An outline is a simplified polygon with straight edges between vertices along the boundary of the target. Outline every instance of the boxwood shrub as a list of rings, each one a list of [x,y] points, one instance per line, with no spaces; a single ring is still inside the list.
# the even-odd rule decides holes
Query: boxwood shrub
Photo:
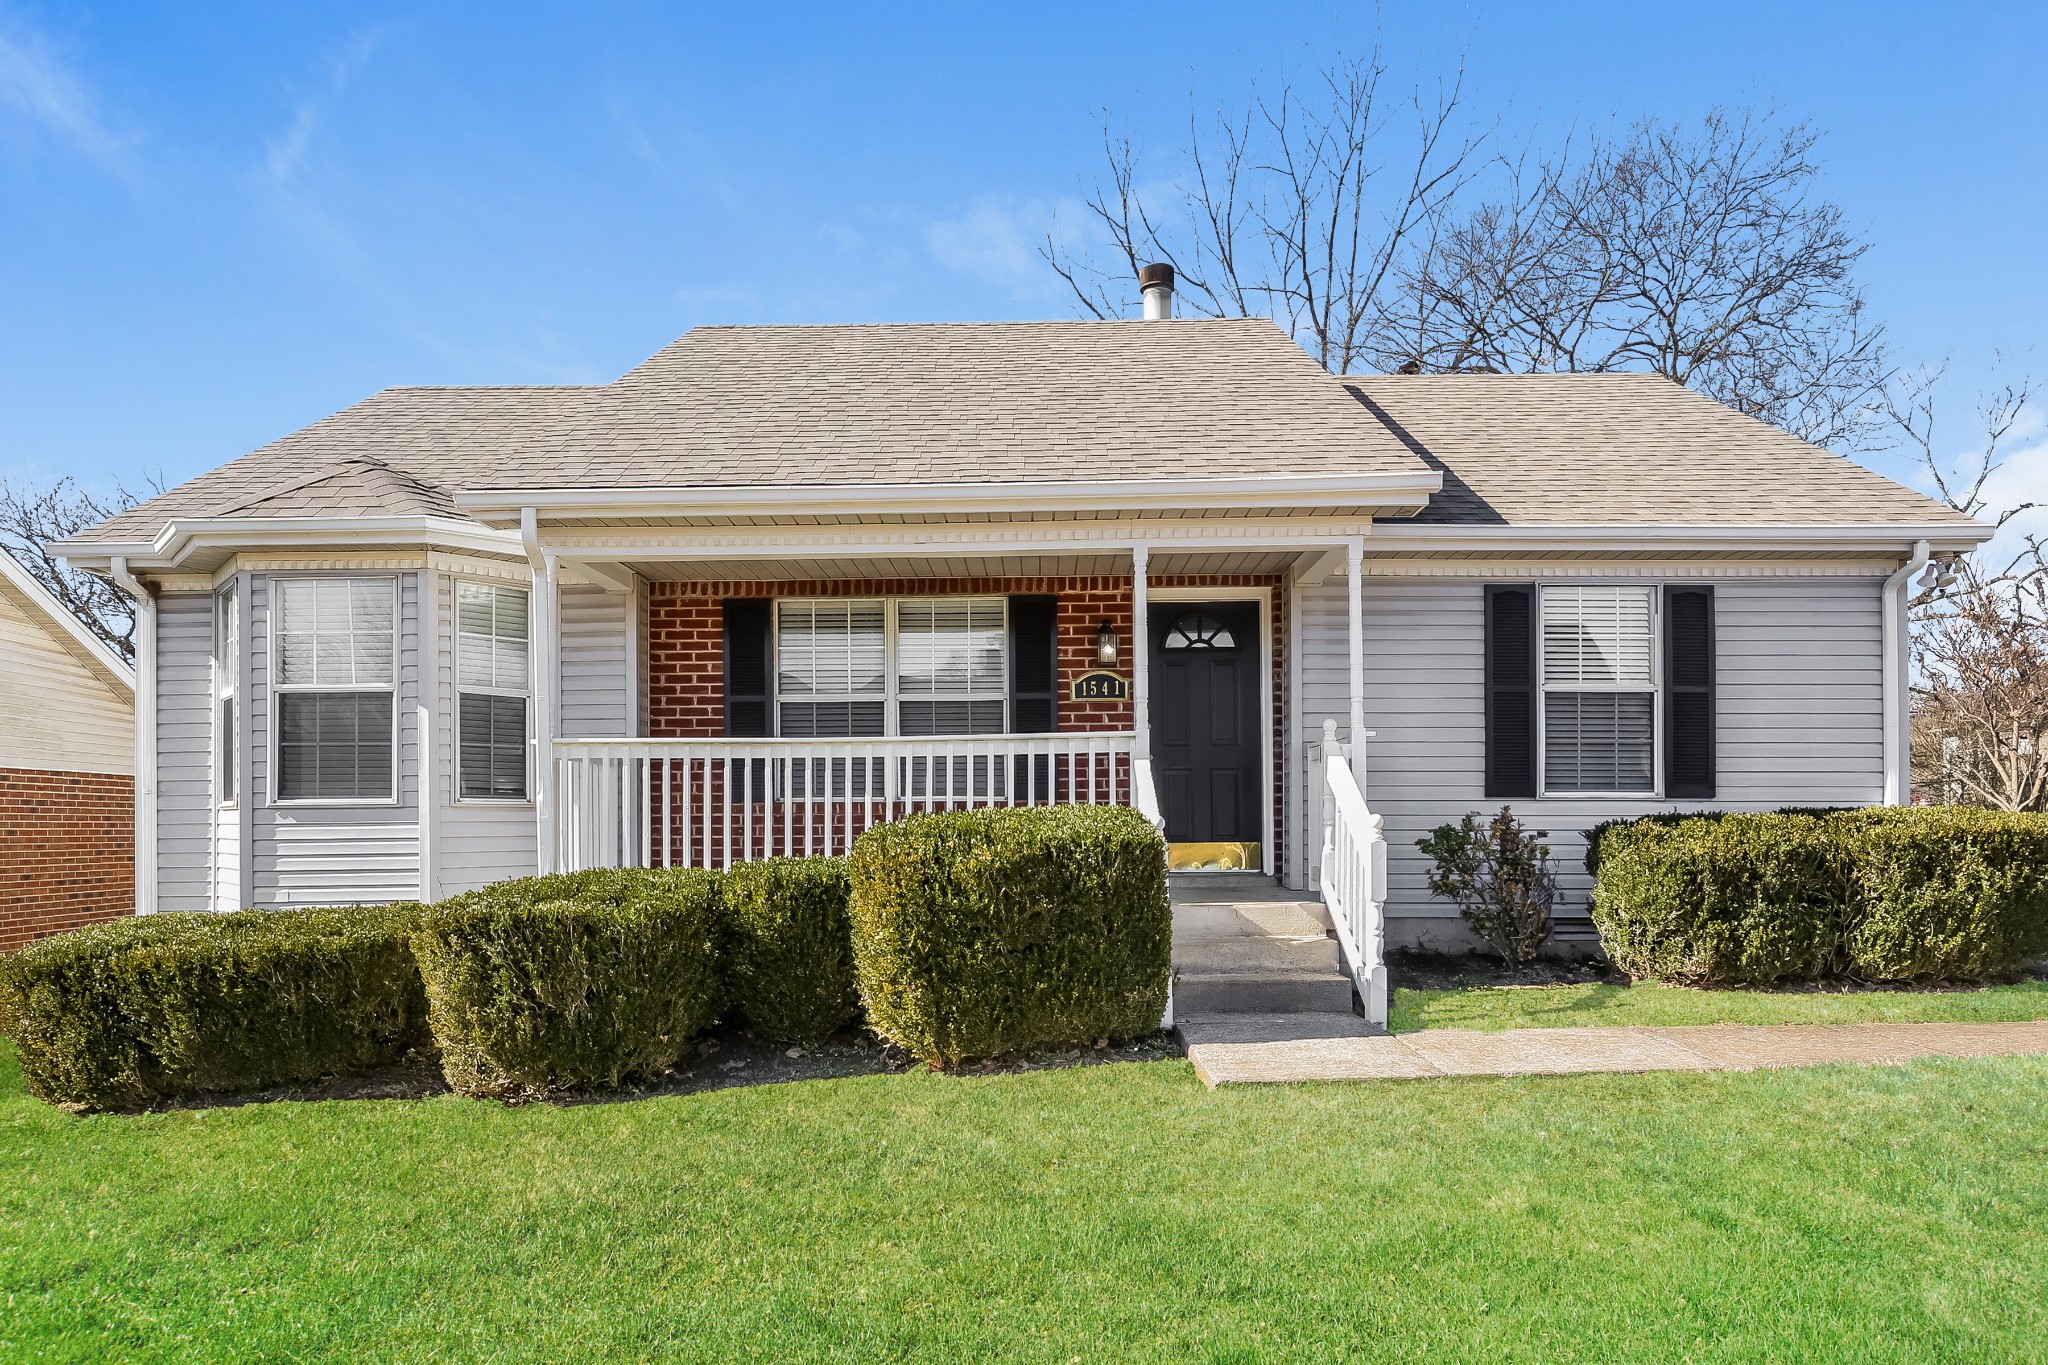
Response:
[[[226,913],[167,913],[120,920],[44,939],[0,960],[0,1029],[16,1042],[27,1089],[46,1100],[97,1109],[139,1107],[181,1096],[264,1088],[388,1065],[430,1044],[425,997],[408,936],[424,908],[399,906]]]
[[[1068,807],[977,810],[918,816],[871,828],[856,839],[849,865],[854,957],[860,996],[874,1031],[933,1066],[1041,1047],[1139,1035],[1157,1027],[1167,999],[1172,941],[1163,844],[1156,830],[1136,811],[1119,807]]]
[[[757,1034],[778,1042],[804,1044],[820,1042],[859,1016],[848,908],[850,884],[844,858],[776,858],[737,865],[726,874],[722,888],[727,924],[727,984],[731,1003]]]
[[[448,1084],[465,1095],[525,1098],[571,1089],[612,1087],[662,1072],[717,1017],[721,1004],[719,874],[701,870],[627,869],[564,874],[503,882],[441,903],[428,912],[413,937]]]
[[[1643,822],[1609,830],[1602,841],[1593,916],[1610,959],[1633,975],[1683,981],[1762,984],[1830,976],[1840,965],[1846,878],[1839,847],[1822,818],[1803,815],[1751,814]]]
[[[2048,952],[2048,816],[1952,808],[1914,808],[1813,813],[1723,814],[1669,820],[1656,818],[1610,826],[1600,843],[1592,912],[1610,957],[1630,974],[1704,983],[1760,984],[1843,975],[1872,980],[1969,980],[2007,973]]]
[[[2001,974],[2048,954],[2048,816],[1953,807],[1873,811],[1841,821],[1853,871],[1853,913],[1846,938],[1846,953],[1856,974],[1871,979],[1976,979]]]

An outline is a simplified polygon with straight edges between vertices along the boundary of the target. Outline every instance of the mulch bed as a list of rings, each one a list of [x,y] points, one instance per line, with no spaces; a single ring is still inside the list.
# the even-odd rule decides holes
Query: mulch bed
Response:
[[[905,1072],[921,1067],[910,1055],[862,1030],[843,1033],[816,1047],[794,1048],[759,1040],[740,1027],[718,1028],[664,1076],[622,1091],[561,1095],[551,1102],[566,1105],[619,1102],[666,1095],[687,1095],[732,1088]],[[226,1108],[258,1103],[363,1100],[417,1100],[450,1093],[436,1062],[426,1058],[374,1072],[260,1091],[188,1097],[156,1108],[174,1110]],[[1182,1056],[1180,1048],[1164,1033],[1125,1043],[1020,1054],[970,1063],[948,1075],[971,1077],[1120,1062],[1160,1060]]]
[[[1634,979],[1602,959],[1570,960],[1541,960],[1520,968],[1507,968],[1498,956],[1477,953],[1451,954],[1396,948],[1387,954],[1391,984],[1396,988],[1437,990],[1485,987],[1544,986],[1591,984],[1630,985]],[[1934,983],[1869,982],[1837,980],[1745,988],[1755,992],[1841,994],[1908,991],[1949,992],[1977,989],[1985,985],[2030,980],[2048,980],[2048,960],[1988,982]]]

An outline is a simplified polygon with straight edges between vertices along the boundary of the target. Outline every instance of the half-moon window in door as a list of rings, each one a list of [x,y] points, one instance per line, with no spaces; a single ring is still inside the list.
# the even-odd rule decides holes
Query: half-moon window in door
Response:
[[[1199,612],[1190,612],[1175,620],[1168,629],[1162,647],[1168,650],[1229,650],[1238,647],[1233,634],[1224,623],[1213,617]]]

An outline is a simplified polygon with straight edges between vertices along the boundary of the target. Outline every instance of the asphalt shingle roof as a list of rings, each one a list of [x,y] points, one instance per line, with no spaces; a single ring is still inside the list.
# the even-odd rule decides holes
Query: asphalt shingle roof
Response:
[[[1444,476],[1443,488],[1412,521],[1425,524],[1713,526],[1974,525],[1968,518],[1885,477],[1655,374],[1603,374],[1348,376],[1343,381],[1377,420]]]
[[[411,483],[374,502],[384,513],[449,512],[454,489],[979,484],[1101,479],[1195,479],[1295,474],[1427,474],[1394,436],[1361,418],[1354,401],[1269,320],[1184,320],[1167,323],[1072,322],[696,328],[611,385],[555,388],[407,388],[388,390],[123,514],[80,540],[149,537],[171,517],[341,514],[357,510],[365,489],[364,461]]]
[[[1968,524],[1945,508],[1869,471],[1653,375],[1328,376],[1267,320],[699,327],[608,386],[392,388],[193,480],[76,538],[79,543],[150,539],[172,518],[454,515],[456,490],[586,487],[591,489],[1028,483],[1041,481],[1443,473],[1445,489],[1415,521],[1440,524],[1781,525]]]

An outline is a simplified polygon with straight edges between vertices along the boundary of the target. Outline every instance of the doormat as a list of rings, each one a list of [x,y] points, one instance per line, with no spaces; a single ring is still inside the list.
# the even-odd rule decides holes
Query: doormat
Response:
[[[1262,871],[1262,845],[1258,842],[1175,842],[1169,844],[1168,856],[1170,871],[1227,870]]]

